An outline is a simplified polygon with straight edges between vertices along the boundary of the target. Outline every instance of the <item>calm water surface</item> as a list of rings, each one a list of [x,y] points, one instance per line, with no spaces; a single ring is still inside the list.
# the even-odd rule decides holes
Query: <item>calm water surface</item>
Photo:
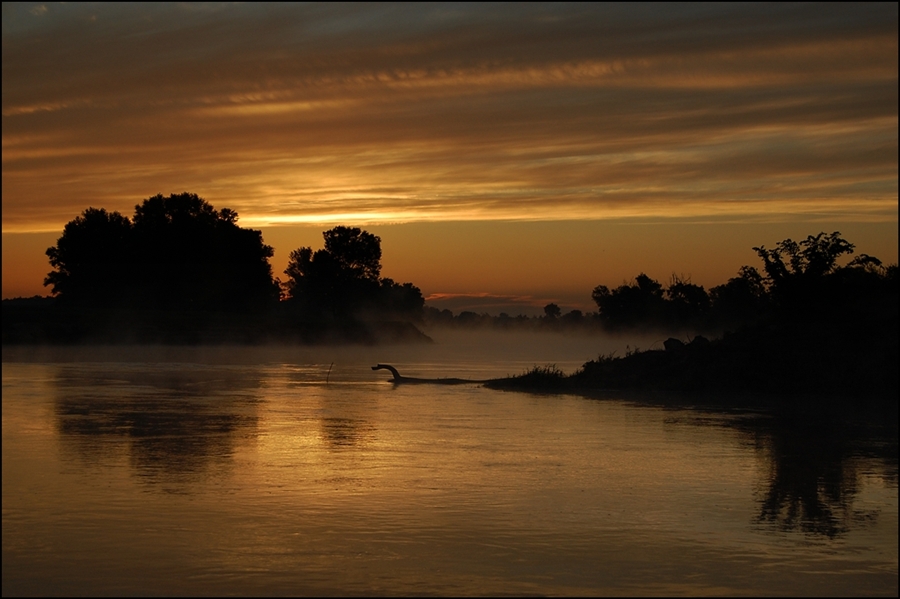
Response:
[[[568,371],[600,353],[624,348],[622,341],[550,336],[461,337],[447,333],[434,346],[363,348],[103,348],[45,351],[3,348],[3,594],[407,594],[458,595],[737,594],[898,595],[897,421],[786,416],[762,410],[676,409],[609,396],[601,399],[494,391],[477,386],[394,386],[385,372],[369,370],[377,362],[393,362],[406,376],[492,378],[553,362]]]

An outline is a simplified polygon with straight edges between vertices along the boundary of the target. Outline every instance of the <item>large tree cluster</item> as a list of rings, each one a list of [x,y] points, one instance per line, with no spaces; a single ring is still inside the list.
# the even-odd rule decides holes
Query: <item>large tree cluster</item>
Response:
[[[170,313],[259,312],[278,306],[283,292],[285,301],[278,313],[321,324],[345,324],[367,319],[421,320],[424,302],[420,289],[410,283],[399,284],[381,276],[381,238],[358,228],[339,226],[324,232],[325,248],[316,251],[304,246],[291,252],[284,285],[273,277],[269,262],[274,249],[264,243],[261,232],[237,226],[238,214],[227,208],[218,210],[195,194],[183,193],[168,196],[156,195],[137,205],[132,218],[100,208],[89,208],[66,225],[60,239],[46,252],[54,269],[44,280],[63,305],[100,310],[133,310]]]
[[[89,208],[65,226],[62,236],[46,252],[54,269],[44,281],[62,302],[76,306],[164,310],[244,311],[258,308],[277,299],[279,291],[268,261],[273,255],[273,247],[264,244],[260,231],[238,227],[238,213],[228,209],[217,210],[195,194],[184,193],[167,196],[156,195],[137,205],[132,219],[104,209]]]

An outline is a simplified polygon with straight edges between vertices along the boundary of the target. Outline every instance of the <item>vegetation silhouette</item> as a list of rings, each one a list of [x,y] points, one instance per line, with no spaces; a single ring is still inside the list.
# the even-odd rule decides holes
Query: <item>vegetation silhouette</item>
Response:
[[[375,316],[382,318],[388,317],[413,322],[421,322],[423,317],[424,299],[419,288],[410,283],[398,284],[388,278],[381,278],[381,241],[379,237],[358,228],[339,226],[324,233],[324,248],[314,252],[310,247],[301,247],[291,252],[286,274],[288,279],[285,285],[287,304],[307,317],[337,323]]]
[[[640,324],[649,325],[657,324],[662,320],[665,307],[663,289],[661,284],[641,272],[635,279],[635,283],[622,285],[612,290],[603,285],[597,286],[592,292],[592,298],[598,306],[600,319],[613,327],[633,327]]]
[[[799,391],[878,393],[897,390],[897,267],[863,254],[839,264],[856,249],[837,232],[781,241],[774,248],[754,247],[764,267],[741,266],[736,276],[708,291],[683,276],[673,275],[667,287],[643,273],[617,287],[596,286],[591,294],[599,310],[587,314],[548,303],[539,317],[459,313],[425,306],[421,290],[411,283],[399,284],[381,276],[381,238],[358,228],[339,226],[324,232],[324,248],[301,247],[291,252],[284,283],[273,277],[269,262],[274,249],[264,243],[260,232],[237,226],[238,214],[227,208],[218,210],[193,193],[149,197],[136,207],[133,218],[91,207],[67,224],[56,244],[46,251],[53,269],[45,280],[55,297],[3,300],[3,343],[206,343],[431,341],[417,325],[595,332],[652,329],[668,335],[664,351],[638,352],[621,357],[602,356],[555,384],[588,388],[650,387],[690,391],[726,388],[793,393]]]
[[[277,299],[279,291],[268,261],[274,254],[273,248],[263,243],[261,232],[237,227],[238,214],[227,208],[218,211],[195,194],[184,193],[166,198],[159,194],[135,207],[134,224],[135,263],[138,268],[136,286],[141,295],[137,302],[150,307],[171,310],[197,309],[245,312],[263,307]]]
[[[137,205],[132,218],[92,206],[67,224],[56,244],[46,252],[53,269],[43,283],[51,288],[53,298],[3,300],[3,343],[197,343],[326,342],[430,341],[413,323],[421,322],[424,300],[419,289],[410,283],[398,284],[388,278],[380,278],[380,238],[359,229],[338,227],[325,232],[326,249],[301,248],[292,252],[285,286],[273,276],[269,261],[275,250],[264,242],[260,231],[238,227],[238,213],[228,208],[218,210],[197,195],[187,192],[166,197],[158,194]]]
[[[133,269],[130,258],[133,246],[132,238],[133,228],[131,221],[117,212],[110,213],[103,209],[88,208],[79,216],[67,224],[56,245],[47,249],[46,254],[55,270],[47,275],[43,284],[52,286],[52,293],[65,302],[104,306],[121,301],[128,293],[124,280]]]
[[[897,265],[884,267],[879,259],[863,254],[840,267],[838,259],[854,251],[854,246],[836,233],[809,236],[799,243],[787,238],[771,250],[761,246],[753,248],[764,262],[765,278],[754,267],[742,266],[737,277],[705,294],[702,288],[675,278],[667,290],[642,273],[632,284],[612,289],[599,285],[592,294],[600,309],[597,318],[608,327],[650,326],[675,329],[692,319],[708,319],[726,332],[712,341],[698,334],[686,342],[671,337],[661,350],[635,352],[622,357],[600,356],[569,376],[535,372],[487,383],[496,388],[577,390],[639,388],[692,392],[731,390],[801,395],[814,394],[897,398],[898,386],[898,306]]]
[[[545,318],[553,320],[559,318],[561,315],[561,310],[557,304],[553,303],[548,303],[544,308]]]
[[[79,306],[144,308],[162,310],[212,310],[243,311],[264,305],[279,296],[268,260],[275,250],[262,242],[261,232],[237,227],[237,213],[226,208],[219,212],[195,194],[183,193],[167,196],[157,195],[136,206],[133,221],[117,212],[89,208],[67,225],[57,243],[46,252],[54,269],[45,280],[62,304]]]

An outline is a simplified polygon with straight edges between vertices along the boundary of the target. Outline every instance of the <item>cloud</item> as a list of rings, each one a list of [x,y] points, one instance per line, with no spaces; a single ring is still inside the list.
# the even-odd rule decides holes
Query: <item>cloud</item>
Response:
[[[3,100],[3,230],[58,228],[90,204],[130,213],[133,204],[158,192],[196,191],[216,205],[237,209],[246,224],[321,222],[398,222],[435,220],[770,217],[831,215],[867,219],[897,219],[897,8],[894,4],[867,6],[656,6],[652,12],[626,6],[530,5],[516,7],[420,5],[55,5],[38,20],[22,7],[4,5]]]

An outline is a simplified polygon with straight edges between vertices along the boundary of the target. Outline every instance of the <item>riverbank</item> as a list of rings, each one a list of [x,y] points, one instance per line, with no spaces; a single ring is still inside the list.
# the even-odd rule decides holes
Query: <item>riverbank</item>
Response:
[[[826,326],[820,324],[779,322],[749,327],[713,340],[698,337],[688,344],[672,339],[665,349],[630,352],[624,356],[606,355],[587,362],[578,371],[568,374],[552,366],[536,367],[520,375],[491,381],[485,385],[492,388],[544,392],[568,391],[581,393],[605,390],[640,390],[682,393],[757,393],[797,397],[808,396],[853,398],[896,398],[898,393],[898,346],[896,319],[892,322],[862,324],[857,322]]]

